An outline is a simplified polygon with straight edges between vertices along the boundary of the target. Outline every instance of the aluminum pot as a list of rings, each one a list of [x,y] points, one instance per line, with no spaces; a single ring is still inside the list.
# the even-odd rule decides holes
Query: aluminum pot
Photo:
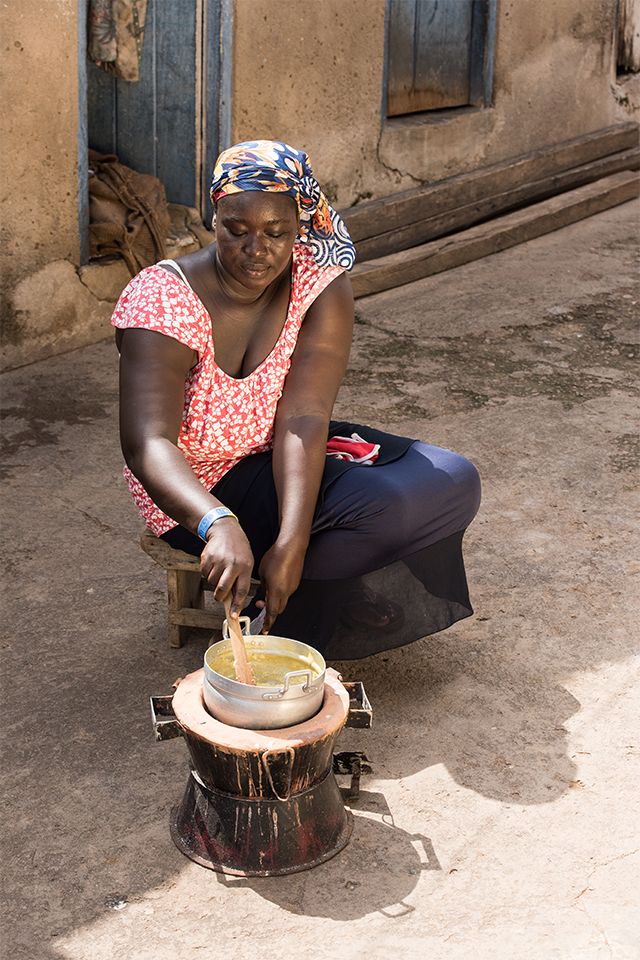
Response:
[[[326,665],[320,653],[306,644],[290,639],[268,635],[250,635],[250,618],[241,616],[240,623],[242,627],[249,660],[256,673],[257,686],[240,683],[234,679],[233,657],[226,619],[223,624],[223,639],[209,648],[204,655],[204,699],[207,709],[215,718],[228,725],[257,730],[279,729],[303,723],[319,711],[323,703]],[[268,683],[261,682],[260,665],[272,667],[273,674]],[[285,665],[278,673],[278,664]]]

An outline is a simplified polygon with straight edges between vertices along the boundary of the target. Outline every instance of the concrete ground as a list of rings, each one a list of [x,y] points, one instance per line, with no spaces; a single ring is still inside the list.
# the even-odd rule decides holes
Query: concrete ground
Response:
[[[448,631],[387,654],[343,665],[344,677],[363,680],[375,711],[372,731],[345,730],[338,748],[365,750],[374,772],[363,781],[351,842],[337,857],[310,871],[278,879],[225,878],[182,857],[169,837],[169,813],[187,785],[187,750],[183,741],[153,742],[148,697],[171,692],[172,681],[201,666],[208,635],[196,632],[181,650],[167,645],[165,575],[137,546],[141,525],[124,486],[117,433],[117,355],[111,341],[17,370],[3,376],[5,432],[3,677],[5,893],[2,956],[8,960],[130,960],[217,958],[388,960],[403,957],[442,960],[629,960],[640,957],[638,590],[639,459],[637,204],[630,203],[513,249],[400,289],[359,301],[354,351],[335,413],[453,448],[474,460],[483,478],[485,500],[466,540],[466,559],[475,615]]]

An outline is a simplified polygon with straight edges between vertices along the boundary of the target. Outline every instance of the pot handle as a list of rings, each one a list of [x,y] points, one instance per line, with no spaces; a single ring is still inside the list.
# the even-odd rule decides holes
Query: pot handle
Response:
[[[295,754],[293,748],[289,747],[282,750],[267,750],[262,753],[261,758],[269,783],[274,794],[279,801],[286,801],[290,798],[293,767]],[[287,780],[285,795],[280,795],[274,783],[271,769],[270,768],[270,762],[275,762],[275,758],[280,758],[285,754],[288,762],[286,774]]]
[[[300,676],[306,676],[307,680],[302,686],[303,692],[308,693],[314,692],[319,688],[313,682],[313,675],[312,671],[308,669],[293,671],[286,674],[284,678],[283,685],[278,692],[270,693],[266,693],[261,696],[265,700],[274,700],[281,699],[289,689],[290,682],[290,678]]]
[[[251,633],[251,618],[244,616],[246,617],[239,617],[238,620],[242,632],[244,636],[249,636]],[[229,628],[226,618],[223,622],[222,629],[223,639],[228,640],[230,639]]]

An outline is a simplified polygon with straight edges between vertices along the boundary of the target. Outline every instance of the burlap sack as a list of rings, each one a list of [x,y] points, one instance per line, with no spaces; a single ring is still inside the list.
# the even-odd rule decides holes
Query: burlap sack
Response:
[[[142,174],[120,164],[116,155],[101,155],[89,150],[90,257],[118,254],[124,258],[133,276],[144,267],[155,263],[166,256],[166,238],[170,222],[164,187],[158,179],[150,175]]]

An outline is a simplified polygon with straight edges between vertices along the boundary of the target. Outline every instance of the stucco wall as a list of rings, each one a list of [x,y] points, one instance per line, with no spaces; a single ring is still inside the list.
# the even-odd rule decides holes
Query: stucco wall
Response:
[[[53,4],[35,0],[21,0],[21,3],[1,4],[0,23],[3,50],[0,59],[0,81],[3,93],[0,111],[0,139],[3,156],[1,205],[2,241],[0,245],[0,283],[2,287],[2,304],[0,316],[2,347],[10,347],[29,336],[29,302],[18,310],[13,302],[14,292],[22,281],[34,276],[54,261],[78,263],[77,123],[78,117],[77,0],[57,0]],[[65,317],[51,315],[51,327],[60,326]],[[38,321],[38,335],[49,325],[44,317]],[[41,312],[47,313],[46,301],[40,303]],[[43,296],[43,288],[40,282],[37,297]]]
[[[233,98],[232,135],[235,142],[253,138],[281,139],[308,152],[316,177],[323,183],[331,200],[342,204],[355,202],[362,194],[369,196],[369,181],[376,178],[378,164],[376,153],[380,130],[380,101],[383,68],[385,0],[234,0]]]
[[[2,275],[2,369],[13,368],[98,341],[111,333],[109,322],[115,300],[131,275],[122,260],[103,268],[94,265],[80,266],[78,191],[78,0],[6,0],[0,5],[1,83],[0,140],[2,241],[0,247],[0,268]]]
[[[234,0],[233,139],[238,141],[255,137],[279,138],[307,150],[316,174],[339,207],[347,207],[365,196],[381,197],[425,182],[432,182],[609,125],[619,119],[610,87],[615,76],[614,49],[615,0],[498,0],[493,104],[490,109],[442,112],[418,120],[382,122],[380,116],[383,88],[385,0]]]

